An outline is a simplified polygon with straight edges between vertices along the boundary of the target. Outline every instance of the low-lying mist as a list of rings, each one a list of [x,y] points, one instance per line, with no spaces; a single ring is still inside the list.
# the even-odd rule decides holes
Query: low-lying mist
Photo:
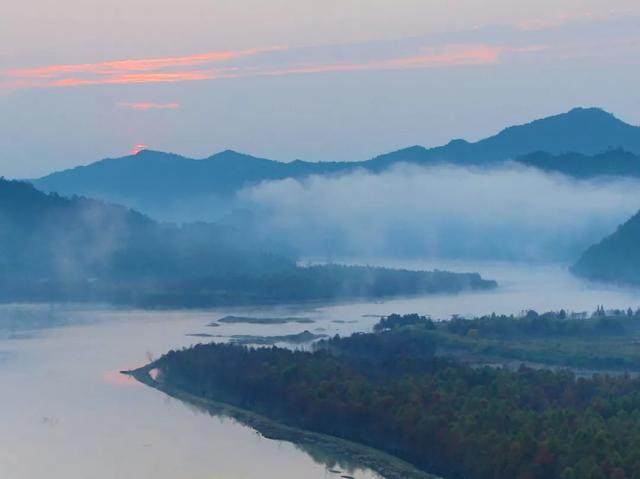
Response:
[[[640,182],[635,180],[611,179],[586,182],[551,174],[513,164],[507,164],[496,168],[474,169],[452,166],[420,167],[404,164],[379,175],[363,171],[336,177],[312,177],[302,180],[289,179],[264,183],[241,191],[238,196],[241,207],[255,212],[257,234],[286,241],[301,254],[329,259],[342,256],[428,257],[520,260],[525,261],[573,261],[588,247],[603,238],[640,208]]]

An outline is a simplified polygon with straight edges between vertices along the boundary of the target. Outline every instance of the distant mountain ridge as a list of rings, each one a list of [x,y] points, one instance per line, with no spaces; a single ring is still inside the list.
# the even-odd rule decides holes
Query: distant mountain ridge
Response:
[[[537,151],[542,151],[552,154],[575,152],[587,155],[594,155],[613,148],[621,148],[636,153],[640,153],[640,127],[628,124],[618,119],[614,115],[598,108],[576,108],[566,113],[537,120],[526,124],[508,127],[495,135],[474,143],[461,139],[453,140],[446,145],[429,149],[421,147],[414,147],[385,155],[369,160],[374,164],[390,164],[401,161],[424,163],[447,162],[461,164],[479,165],[513,159]]]
[[[620,148],[593,155],[588,155],[577,153],[566,153],[559,155],[555,155],[544,152],[537,152],[517,158],[516,162],[548,172],[559,173],[581,179],[586,179],[605,176],[626,177],[640,177],[640,156]]]
[[[360,169],[378,173],[401,163],[428,165],[443,163],[480,166],[510,160],[539,151],[555,155],[570,152],[585,155],[595,155],[614,148],[621,148],[635,154],[640,154],[640,127],[627,124],[601,109],[593,108],[576,108],[566,113],[507,128],[494,136],[472,143],[460,139],[451,141],[447,145],[431,148],[415,146],[378,156],[367,161],[351,162],[309,162],[298,160],[286,163],[251,156],[229,150],[198,160],[174,154],[145,150],[135,155],[103,160],[87,165],[54,173],[32,181],[35,186],[44,191],[65,194],[78,194],[121,203],[158,217],[170,211],[172,206],[186,200],[197,204],[198,200],[215,198],[222,213],[235,192],[245,187],[265,181],[345,173]]]
[[[134,155],[112,159],[106,159],[87,165],[55,173],[31,182],[40,190],[67,195],[80,195],[123,204],[162,219],[161,211],[187,200],[216,199],[221,211],[225,210],[226,200],[243,187],[263,181],[330,173],[353,169],[355,165],[347,163],[314,163],[299,161],[285,163],[259,158],[229,150],[224,151],[201,160],[187,158],[179,155],[149,150],[144,150]]]

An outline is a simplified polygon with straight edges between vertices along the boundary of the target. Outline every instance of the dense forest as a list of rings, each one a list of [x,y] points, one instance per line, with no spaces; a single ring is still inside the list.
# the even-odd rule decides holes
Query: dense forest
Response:
[[[495,281],[482,279],[478,273],[453,273],[441,271],[413,271],[371,267],[328,265],[301,267],[293,265],[291,267],[262,273],[237,274],[232,272],[213,274],[184,281],[175,281],[159,287],[133,302],[142,306],[173,307],[249,304],[262,304],[316,301],[331,301],[364,298],[372,299],[398,296],[443,293],[456,293],[468,290],[490,289],[496,287]]]
[[[618,228],[615,232],[587,250],[580,258],[572,268],[573,273],[582,277],[594,280],[623,284],[640,284],[640,213],[638,213]]]
[[[442,272],[417,272],[379,268],[329,266],[299,267],[294,258],[281,253],[276,246],[259,242],[233,229],[204,223],[177,225],[159,223],[141,214],[126,208],[80,197],[65,198],[54,194],[44,194],[26,183],[0,180],[0,301],[99,301],[153,307],[196,307],[226,304],[263,303],[423,294],[495,287],[495,282],[483,280],[479,275]]]
[[[626,375],[579,378],[569,371],[536,370],[522,366],[516,370],[467,364],[437,355],[438,346],[435,337],[413,333],[416,326],[433,332],[435,326],[428,318],[413,315],[393,317],[370,334],[357,334],[347,338],[336,337],[319,343],[316,352],[305,352],[274,348],[248,349],[240,346],[217,344],[200,345],[184,350],[170,352],[144,369],[158,368],[161,387],[168,392],[176,390],[246,408],[297,427],[353,440],[392,453],[426,470],[450,478],[561,479],[640,478],[640,380]],[[546,321],[552,327],[537,334],[554,334],[555,324],[566,320],[572,329],[574,319],[548,315]],[[492,328],[489,334],[514,335],[514,327],[505,324],[506,330]],[[462,335],[467,325],[461,319],[448,325]],[[527,332],[538,315],[527,320],[516,334]],[[591,334],[599,319],[575,334]],[[473,325],[482,330],[484,319]],[[628,319],[639,321],[633,312]]]

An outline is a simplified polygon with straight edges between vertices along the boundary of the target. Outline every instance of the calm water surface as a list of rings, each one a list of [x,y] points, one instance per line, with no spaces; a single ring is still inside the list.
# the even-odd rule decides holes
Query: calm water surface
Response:
[[[385,262],[391,266],[476,271],[501,283],[497,291],[446,296],[402,299],[387,302],[313,306],[251,310],[153,312],[53,306],[0,306],[0,477],[4,479],[149,478],[160,479],[317,478],[340,477],[291,443],[265,439],[249,428],[227,418],[210,416],[163,394],[130,381],[116,372],[140,365],[170,349],[188,346],[204,339],[188,337],[187,333],[278,335],[301,332],[306,329],[330,334],[369,330],[378,318],[363,315],[417,312],[445,318],[453,314],[516,313],[525,308],[542,310],[566,308],[576,311],[592,310],[601,303],[607,307],[640,307],[640,292],[587,284],[570,277],[563,268],[555,265],[535,267],[499,264]],[[315,319],[315,324],[257,325],[233,324],[210,329],[206,324],[227,314],[305,316]],[[370,471],[356,470],[349,473],[359,479],[379,477]]]

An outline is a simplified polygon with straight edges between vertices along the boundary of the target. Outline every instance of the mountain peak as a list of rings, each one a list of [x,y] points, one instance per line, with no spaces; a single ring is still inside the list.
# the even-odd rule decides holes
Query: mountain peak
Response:
[[[140,157],[146,157],[160,155],[165,155],[169,153],[167,153],[155,150],[147,149],[142,149],[132,154],[131,156]]]
[[[570,125],[577,127],[588,128],[613,128],[617,129],[624,128],[636,128],[636,127],[623,121],[611,113],[603,109],[596,107],[576,107],[565,113],[534,121],[530,124],[541,124],[541,123]]]
[[[606,110],[596,107],[577,107],[564,114],[558,115],[558,117],[573,121],[582,122],[589,122],[597,124],[612,124],[625,125],[627,124]]]
[[[225,149],[214,156],[231,156],[229,157],[238,156],[249,156],[245,154],[231,149]]]
[[[600,125],[602,124],[631,126],[620,120],[612,114],[600,108],[594,107],[576,107],[567,112],[554,115],[534,120],[528,123],[511,126],[504,129],[503,132],[508,132],[525,128],[533,128],[551,125],[569,125],[575,127],[579,127],[587,125]]]
[[[156,150],[144,149],[130,155],[119,158],[109,158],[102,161],[117,161],[125,159],[143,159],[147,160],[156,159],[166,158],[177,159],[187,159],[181,155],[174,153],[165,152]]]
[[[611,118],[615,118],[614,115],[601,108],[597,107],[575,107],[568,112],[563,115],[576,116],[604,117]]]
[[[554,154],[573,152],[593,155],[617,147],[623,147],[634,152],[640,152],[640,128],[626,123],[600,108],[585,108],[581,107],[556,115],[540,119],[527,123],[506,128],[497,135],[480,141],[477,145],[483,145],[488,151],[487,158],[492,155],[494,160],[512,158],[536,151],[544,151]]]
[[[470,145],[471,144],[467,141],[463,139],[453,139],[445,146],[454,147],[465,147]]]

